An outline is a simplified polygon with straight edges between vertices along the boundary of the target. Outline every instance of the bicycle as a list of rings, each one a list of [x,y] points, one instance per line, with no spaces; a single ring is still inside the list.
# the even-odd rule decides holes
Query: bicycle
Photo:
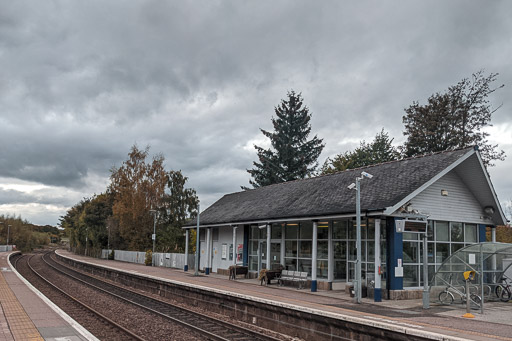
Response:
[[[503,302],[508,302],[512,297],[511,279],[504,275],[501,279],[501,283],[498,283],[495,289],[495,293],[498,298]]]
[[[438,297],[441,304],[450,305],[454,303],[455,299],[454,293],[460,296],[460,303],[466,303],[467,295],[465,291],[465,286],[462,286],[460,291],[457,287],[452,285],[452,280],[453,274],[450,273],[449,282],[443,280],[447,285],[444,291],[441,292]],[[471,293],[469,294],[470,304],[472,309],[479,309],[481,304],[481,297],[476,294]]]

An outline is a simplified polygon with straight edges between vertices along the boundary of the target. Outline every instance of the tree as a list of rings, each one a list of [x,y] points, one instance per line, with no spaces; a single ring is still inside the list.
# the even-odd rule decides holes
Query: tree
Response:
[[[163,202],[160,212],[160,220],[163,224],[159,231],[157,241],[159,249],[165,252],[171,250],[175,252],[181,252],[185,243],[182,227],[188,220],[196,216],[199,200],[195,190],[190,188],[185,187],[188,178],[184,176],[181,171],[169,171],[167,178],[167,186],[169,193],[164,195]]]
[[[413,156],[442,151],[463,148],[478,144],[485,166],[493,166],[493,160],[504,160],[505,154],[503,150],[498,150],[498,145],[490,145],[487,138],[490,134],[482,130],[487,126],[491,126],[491,116],[499,107],[492,109],[488,96],[505,85],[491,87],[499,74],[492,74],[485,76],[483,70],[472,75],[472,79],[466,78],[455,85],[448,88],[447,92],[432,95],[425,106],[415,102],[405,110],[406,115],[402,117],[405,125],[404,135],[408,138],[401,150],[405,156]]]
[[[114,194],[113,216],[118,222],[120,236],[125,243],[123,246],[131,250],[144,250],[152,247],[153,217],[150,210],[160,209],[167,180],[167,176],[163,164],[165,158],[161,155],[154,156],[152,162],[146,162],[149,152],[149,146],[144,150],[140,150],[134,145],[128,155],[128,159],[122,163],[122,167],[111,169],[111,183],[108,189]]]
[[[321,174],[329,174],[340,171],[357,168],[390,161],[397,160],[400,156],[400,154],[396,148],[392,145],[393,140],[382,128],[381,132],[376,135],[372,143],[367,143],[364,141],[360,142],[360,146],[353,151],[349,151],[337,155],[332,159],[328,157],[321,169]]]
[[[317,160],[324,147],[321,140],[315,135],[313,139],[307,140],[311,130],[310,122],[311,116],[307,107],[303,105],[303,100],[301,94],[297,94],[293,90],[287,93],[288,100],[282,100],[280,105],[274,109],[277,117],[272,117],[274,132],[260,129],[263,134],[270,139],[271,148],[265,149],[255,145],[258,156],[258,162],[253,162],[255,168],[246,171],[254,178],[249,182],[254,188],[282,182],[304,178],[314,173],[318,165]]]

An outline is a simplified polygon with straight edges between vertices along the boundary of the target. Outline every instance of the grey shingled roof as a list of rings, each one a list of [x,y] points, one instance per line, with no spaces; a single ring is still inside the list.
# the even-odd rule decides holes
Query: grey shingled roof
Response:
[[[470,151],[472,147],[458,150],[439,153],[375,165],[307,179],[292,181],[225,195],[200,214],[200,225],[211,225],[253,221],[259,221],[306,217],[315,217],[355,213],[355,191],[347,188],[363,170],[373,175],[372,179],[365,178],[361,183],[361,211],[382,210],[398,203],[408,195]],[[195,220],[185,226],[192,226],[196,224]]]

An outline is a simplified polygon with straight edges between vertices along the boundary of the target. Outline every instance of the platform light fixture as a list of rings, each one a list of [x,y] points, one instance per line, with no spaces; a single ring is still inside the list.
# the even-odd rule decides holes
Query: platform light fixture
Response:
[[[359,177],[356,177],[356,182],[349,185],[348,189],[356,189],[356,229],[357,235],[356,248],[357,252],[356,267],[356,276],[354,288],[355,288],[355,299],[356,303],[361,303],[362,292],[361,265],[361,223],[360,200],[360,181],[365,178],[372,179],[373,175],[363,171]]]
[[[158,212],[157,210],[151,209],[148,211],[154,215],[154,228],[152,238],[153,242],[152,259],[152,264],[154,267],[154,257],[156,242],[156,223]]]

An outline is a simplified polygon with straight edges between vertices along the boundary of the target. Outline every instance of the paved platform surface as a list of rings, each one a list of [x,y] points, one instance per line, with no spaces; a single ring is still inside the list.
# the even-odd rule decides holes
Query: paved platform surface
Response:
[[[8,256],[13,252],[0,252],[0,259],[0,340],[46,340],[65,341],[96,340],[90,335],[83,336],[76,328],[80,328],[77,323],[74,327],[54,310],[40,297],[29,288],[26,283],[21,280],[11,268],[8,263]]]
[[[341,291],[320,291],[313,293],[308,289],[298,289],[287,287],[280,287],[275,284],[262,287],[256,279],[246,279],[228,280],[228,276],[214,274],[194,276],[193,272],[187,272],[177,269],[144,266],[144,265],[80,256],[64,250],[58,250],[59,254],[68,257],[145,276],[157,277],[165,280],[176,281],[224,291],[228,294],[240,294],[249,296],[255,299],[264,299],[335,315],[341,318],[345,316],[358,317],[368,322],[370,326],[377,323],[394,326],[399,329],[404,328],[412,329],[441,340],[499,340],[512,341],[512,301],[508,303],[489,303],[484,305],[485,313],[482,315],[474,311],[475,319],[461,318],[465,311],[464,307],[457,305],[448,307],[444,306],[433,306],[427,310],[422,309],[422,300],[393,301],[387,300],[377,303],[369,299],[363,299],[362,304],[355,304],[349,296]]]

